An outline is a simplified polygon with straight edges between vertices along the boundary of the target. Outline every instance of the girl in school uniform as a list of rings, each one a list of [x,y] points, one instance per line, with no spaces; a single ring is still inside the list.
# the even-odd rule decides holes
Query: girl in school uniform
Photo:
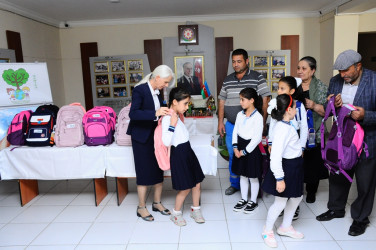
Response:
[[[173,188],[179,192],[176,197],[175,206],[170,217],[170,218],[177,226],[185,226],[186,222],[182,214],[182,207],[185,199],[192,189],[192,194],[193,206],[191,206],[191,212],[190,216],[194,219],[196,223],[204,223],[205,221],[202,215],[200,207],[200,184],[205,177],[202,171],[201,167],[197,158],[189,143],[189,134],[184,124],[179,118],[179,114],[182,114],[187,111],[190,99],[190,95],[188,91],[181,87],[177,87],[172,89],[169,95],[169,107],[175,112],[170,116],[164,116],[162,122],[162,141],[165,146],[171,146],[170,163],[171,176]]]
[[[240,104],[243,110],[237,114],[232,140],[234,152],[234,156],[232,164],[232,172],[240,176],[240,182],[241,200],[235,205],[233,210],[237,212],[243,210],[244,213],[251,213],[258,207],[257,198],[259,190],[259,178],[261,178],[262,155],[258,145],[262,141],[263,123],[262,108],[263,101],[254,88],[244,88],[240,93]],[[249,182],[251,185],[251,198],[249,201],[248,199]]]
[[[296,111],[296,105],[291,95],[283,94],[276,97],[277,104],[276,108],[272,110],[271,115],[277,122],[274,127],[274,134],[279,136],[274,136],[273,145],[271,152],[271,157],[270,169],[265,176],[263,184],[263,190],[275,196],[275,201],[269,209],[265,226],[262,235],[265,243],[270,247],[277,247],[277,243],[274,236],[273,227],[280,213],[284,210],[283,222],[278,229],[277,234],[298,239],[304,238],[303,234],[295,230],[291,225],[294,214],[303,196],[304,174],[301,144],[296,130],[291,124],[291,120],[295,117]]]

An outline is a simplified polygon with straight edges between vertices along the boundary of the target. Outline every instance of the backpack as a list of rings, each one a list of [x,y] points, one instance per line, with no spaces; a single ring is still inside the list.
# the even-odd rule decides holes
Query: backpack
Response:
[[[111,107],[107,106],[96,106],[91,110],[105,110],[109,115],[110,119],[110,123],[111,127],[112,135],[113,136],[115,132],[116,118],[116,113]]]
[[[31,117],[32,111],[30,110],[24,110],[26,111],[22,111],[14,116],[8,129],[7,139],[10,144],[13,145],[25,145],[26,139],[26,135],[28,130],[30,117]]]
[[[83,145],[84,141],[83,129],[82,122],[83,117],[86,112],[86,110],[82,107],[80,103],[72,103],[72,104],[61,107],[57,115],[57,119],[55,131],[55,135],[54,139],[57,147],[74,147]]]
[[[320,128],[321,134],[321,149],[322,157],[324,161],[324,165],[328,168],[330,172],[338,174],[341,173],[351,182],[353,181],[345,171],[353,168],[357,163],[364,147],[366,157],[368,157],[368,147],[364,142],[364,131],[360,124],[349,116],[352,110],[355,110],[354,106],[347,104],[336,110],[334,106],[334,95],[329,101],[326,110],[325,116]],[[333,114],[334,122],[326,143],[325,142],[325,122],[331,114]]]
[[[116,142],[119,145],[126,146],[130,146],[131,144],[131,136],[127,134],[126,134],[130,121],[129,113],[130,111],[131,104],[129,104],[129,105],[121,109],[121,110],[118,117],[118,123],[117,125],[115,134]]]
[[[167,147],[163,144],[162,137],[162,121],[163,117],[162,117],[158,120],[158,124],[154,132],[154,143],[155,155],[160,169],[165,171],[170,169],[170,150],[171,146]],[[179,113],[179,118],[180,118],[183,123],[184,121],[184,116],[180,114]],[[169,109],[169,114],[167,115],[171,115],[174,111],[171,109]]]
[[[45,104],[47,105],[42,105],[37,108],[35,112],[39,112],[42,111],[42,112],[47,109],[48,110],[50,110],[53,114],[55,119],[57,118],[57,114],[59,110],[59,107],[55,105],[51,104]]]
[[[103,108],[106,106],[100,106],[90,109],[83,117],[82,123],[84,131],[84,139],[85,143],[89,146],[104,145],[111,144],[113,141],[113,134],[114,128],[113,119],[110,115],[107,108]]]
[[[31,146],[51,146],[54,144],[53,131],[54,133],[55,117],[56,117],[54,112],[44,107],[38,107],[36,111],[32,114],[30,118],[29,127],[26,138],[26,145]]]
[[[308,109],[306,113],[308,130],[307,132],[309,136],[307,138],[306,148],[313,148],[316,146],[315,143],[315,132],[313,118],[313,114],[312,110]],[[301,108],[302,102],[298,101],[296,101],[296,108],[298,111],[296,115],[295,116],[297,121],[300,122],[301,120]],[[312,135],[313,137],[313,142],[312,139]],[[310,139],[311,136],[311,141]]]

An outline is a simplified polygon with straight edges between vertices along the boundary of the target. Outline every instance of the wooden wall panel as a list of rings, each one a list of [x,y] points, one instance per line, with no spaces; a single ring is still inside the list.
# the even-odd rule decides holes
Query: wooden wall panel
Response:
[[[224,78],[227,76],[228,64],[228,62],[230,54],[233,50],[233,37],[217,37],[219,38],[215,38],[216,54],[216,69],[217,91],[217,96],[218,96],[222,86]]]
[[[162,40],[160,39],[155,39],[151,40],[144,40],[144,53],[148,55],[149,65],[150,63],[150,68],[151,72],[158,66],[162,64]]]
[[[281,49],[284,50],[291,50],[291,65],[290,69],[291,69],[290,75],[295,76],[297,76],[297,67],[299,60],[299,35],[282,35],[281,38]]]
[[[98,46],[96,42],[93,42],[89,43],[80,43],[81,57],[82,66],[83,82],[84,88],[85,102],[85,106],[86,110],[93,108],[93,103],[92,88],[90,70],[90,63],[89,58],[92,57],[97,57],[98,55]]]
[[[16,58],[16,62],[24,62],[23,55],[21,39],[20,33],[18,32],[17,32],[6,30],[6,35],[7,39],[8,49],[11,49],[15,51]]]

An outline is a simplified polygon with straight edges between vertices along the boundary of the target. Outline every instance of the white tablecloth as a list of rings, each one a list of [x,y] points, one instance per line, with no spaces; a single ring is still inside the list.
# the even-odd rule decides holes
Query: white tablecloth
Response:
[[[135,177],[133,154],[131,146],[119,146],[114,143],[112,145],[104,146],[89,146],[84,145],[76,148],[66,147],[29,147],[25,146],[16,148],[12,151],[13,146],[0,151],[0,175],[2,180],[17,179],[59,180],[66,179],[103,178],[104,176],[119,177]],[[204,174],[211,175],[216,175],[217,165],[217,150],[211,146],[212,135],[191,136],[191,144],[201,164]],[[167,171],[165,175],[170,175]]]
[[[185,126],[187,127],[188,131],[191,136],[198,135],[206,135],[213,134],[213,135],[217,133],[217,118],[215,115],[212,117],[185,117],[184,122]]]

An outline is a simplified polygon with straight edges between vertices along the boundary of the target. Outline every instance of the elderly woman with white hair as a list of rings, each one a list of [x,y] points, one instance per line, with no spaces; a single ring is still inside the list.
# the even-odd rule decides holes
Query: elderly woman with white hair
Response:
[[[159,92],[169,85],[174,79],[173,71],[167,65],[159,65],[152,73],[147,75],[134,89],[132,93],[132,103],[129,115],[131,120],[128,129],[127,133],[131,136],[136,174],[137,189],[139,200],[139,204],[137,208],[137,216],[147,221],[154,221],[154,217],[149,213],[146,207],[146,195],[148,186],[154,185],[154,200],[152,206],[152,210],[167,215],[171,214],[169,210],[164,207],[161,203],[161,199],[163,179],[163,172],[159,167],[154,152],[154,131],[160,117],[168,113],[168,109],[163,101],[163,93]]]

